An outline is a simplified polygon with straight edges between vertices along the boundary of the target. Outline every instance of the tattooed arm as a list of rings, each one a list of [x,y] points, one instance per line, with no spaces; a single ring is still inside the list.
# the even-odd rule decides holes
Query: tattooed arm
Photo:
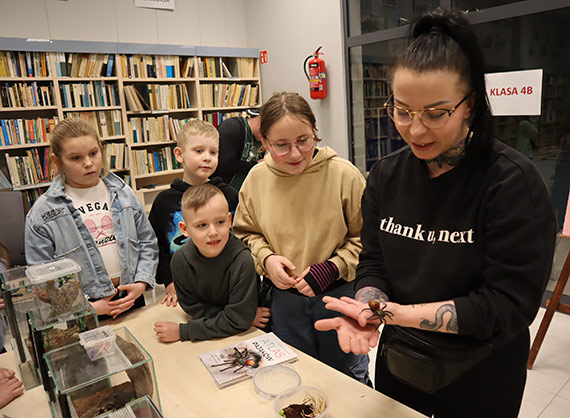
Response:
[[[385,323],[390,324],[412,327],[426,330],[458,334],[458,324],[456,308],[454,302],[450,300],[451,301],[437,302],[415,305],[400,305],[388,302],[385,309],[390,310],[393,314],[392,319],[385,317]]]
[[[366,303],[370,300],[376,300],[380,302],[387,302],[389,299],[387,295],[379,289],[371,286],[367,286],[360,289],[356,292],[355,299],[361,302]]]

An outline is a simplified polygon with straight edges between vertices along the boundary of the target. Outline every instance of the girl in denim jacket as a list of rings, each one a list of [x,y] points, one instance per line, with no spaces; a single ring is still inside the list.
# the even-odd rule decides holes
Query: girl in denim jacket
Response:
[[[27,216],[25,238],[27,264],[37,264],[60,258],[71,258],[81,265],[82,289],[99,315],[116,316],[134,307],[144,306],[143,293],[147,286],[154,287],[158,255],[158,250],[156,237],[139,200],[131,188],[115,175],[103,169],[103,150],[96,128],[82,119],[70,118],[59,123],[50,135],[51,157],[57,167],[59,174],[51,186],[35,203]]]

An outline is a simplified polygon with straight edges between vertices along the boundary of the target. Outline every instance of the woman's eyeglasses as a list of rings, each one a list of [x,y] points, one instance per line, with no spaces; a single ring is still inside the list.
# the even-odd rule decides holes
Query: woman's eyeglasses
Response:
[[[393,96],[392,94],[384,105],[384,107],[389,117],[393,120],[395,124],[402,126],[406,126],[411,124],[413,120],[414,114],[417,114],[424,125],[429,128],[438,128],[444,126],[449,120],[454,111],[472,94],[469,93],[455,106],[451,109],[430,108],[422,110],[413,111],[397,105],[389,103]]]
[[[267,137],[265,137],[268,143],[273,149],[276,155],[281,157],[286,155],[291,152],[292,146],[296,146],[300,152],[306,152],[311,150],[314,146],[314,142],[315,136],[313,135],[311,136],[303,137],[294,142],[283,141],[279,141],[275,143],[271,143]]]

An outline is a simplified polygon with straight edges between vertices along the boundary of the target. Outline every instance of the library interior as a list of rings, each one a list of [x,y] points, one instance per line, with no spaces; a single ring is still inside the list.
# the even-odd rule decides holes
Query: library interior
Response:
[[[0,0],[0,417],[78,417],[299,417],[468,417],[476,390],[463,405],[440,400],[474,386],[483,373],[510,371],[495,353],[524,352],[510,394],[481,389],[483,409],[495,417],[562,418],[570,411],[570,59],[569,0],[289,0]],[[461,54],[461,64],[413,64],[424,45],[414,41],[436,35],[455,45],[448,54]],[[442,350],[458,350],[451,370],[484,343],[494,351],[440,388],[449,371],[438,367]],[[478,102],[488,111],[493,157],[478,152]],[[445,322],[431,329],[403,319],[404,308],[433,305],[446,301],[421,319]],[[461,42],[471,30],[482,54],[485,96],[479,95],[474,54]],[[357,328],[353,342],[370,331],[365,350],[343,345],[341,324]],[[437,143],[462,115],[460,139],[436,155]],[[418,347],[405,338],[418,338],[429,350],[407,363]],[[327,332],[312,325],[335,316]],[[457,29],[448,19],[466,19],[468,29]],[[430,340],[432,334],[444,334],[444,349]],[[448,89],[446,83],[458,75],[461,88]],[[318,351],[327,341],[339,355]],[[291,407],[308,408],[310,415],[295,415]],[[495,404],[517,404],[508,414]],[[201,238],[201,226],[218,238]],[[254,296],[257,311],[243,305]],[[420,338],[406,331],[422,328]],[[177,273],[184,257],[186,274]],[[249,325],[238,328],[245,314]],[[239,275],[251,275],[250,286]],[[428,379],[435,388],[421,388]],[[76,181],[77,170],[88,171]]]

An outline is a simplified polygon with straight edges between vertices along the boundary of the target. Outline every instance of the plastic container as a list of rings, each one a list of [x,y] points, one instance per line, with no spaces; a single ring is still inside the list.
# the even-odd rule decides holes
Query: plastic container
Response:
[[[79,334],[79,341],[88,355],[90,360],[94,361],[114,354],[116,347],[116,335],[109,325],[97,328]]]
[[[299,375],[296,371],[289,367],[281,365],[277,365],[275,366],[268,366],[257,370],[253,376],[253,383],[256,390],[262,400],[269,400],[273,399],[286,390],[299,387],[301,383],[301,379]]]
[[[26,269],[26,275],[34,288],[36,301],[40,314],[41,319],[45,322],[59,318],[65,319],[75,313],[88,310],[88,303],[81,289],[81,283],[79,278],[79,274],[81,270],[80,266],[74,261],[70,259],[61,259],[52,262],[31,266]]]
[[[319,410],[313,412],[320,412],[313,418],[323,418],[327,416],[329,404],[329,400],[326,394],[318,388],[307,386],[299,386],[299,387],[286,390],[277,397],[274,402],[274,410],[276,418],[283,418],[280,412],[290,405],[307,404],[312,403],[314,408],[316,407]]]

